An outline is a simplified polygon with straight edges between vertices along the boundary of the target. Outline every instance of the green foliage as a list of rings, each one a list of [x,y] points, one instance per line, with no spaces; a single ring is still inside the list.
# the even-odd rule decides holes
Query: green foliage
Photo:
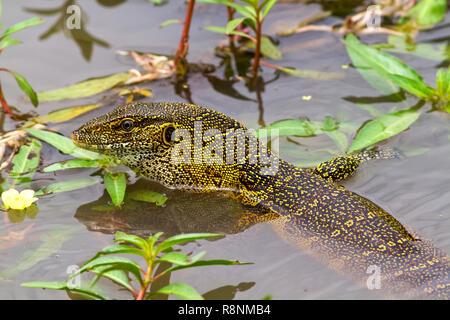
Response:
[[[402,110],[385,114],[365,124],[358,133],[348,151],[350,153],[363,149],[375,143],[391,137],[405,130],[420,117],[420,113],[412,109],[408,110]]]
[[[447,0],[422,0],[413,7],[413,8],[409,10],[408,14],[416,23],[424,27],[429,27],[434,25],[438,23],[444,19],[446,13],[447,5]]]
[[[195,234],[182,234],[171,237],[157,244],[158,240],[163,233],[158,233],[145,239],[118,231],[114,240],[117,244],[106,247],[83,265],[76,273],[72,274],[66,282],[37,282],[23,283],[22,286],[27,287],[40,288],[56,290],[64,290],[83,294],[88,299],[108,299],[97,291],[95,285],[102,277],[111,280],[129,292],[137,300],[150,299],[154,296],[159,294],[174,295],[187,300],[200,300],[204,298],[193,288],[185,283],[172,283],[153,292],[149,292],[153,282],[157,279],[178,270],[202,266],[221,265],[238,265],[249,264],[231,260],[200,260],[206,252],[201,252],[190,258],[186,254],[174,251],[173,246],[197,240],[220,237],[220,234],[199,233]],[[75,287],[70,280],[87,272],[96,273],[95,277],[90,283],[88,288]],[[123,254],[143,258],[145,262],[144,268],[134,260],[120,256],[117,254]],[[159,263],[165,263],[171,266],[158,273],[158,268]]]
[[[0,36],[0,53],[4,49],[10,46],[16,45],[21,43],[21,41],[14,38],[8,37],[12,34],[22,30],[28,28],[35,26],[43,22],[42,18],[33,18],[20,22],[6,29]],[[5,68],[0,68],[1,71],[7,72],[13,75],[17,83],[21,89],[30,99],[35,108],[38,104],[38,100],[37,96],[35,92],[31,86],[25,78],[16,72]]]
[[[132,76],[128,73],[117,73],[109,76],[98,78],[91,79],[83,81],[71,86],[43,92],[39,92],[38,95],[40,101],[48,101],[79,98],[91,96],[100,93],[125,82]]]
[[[383,94],[392,94],[397,91],[399,87],[412,94],[422,99],[430,101],[435,105],[440,106],[448,105],[449,97],[447,90],[450,80],[449,71],[439,70],[436,78],[437,86],[437,90],[427,85],[423,78],[414,70],[397,58],[393,56],[361,43],[353,34],[347,36],[344,42],[352,62],[364,78],[374,87]],[[445,110],[445,107],[441,109]]]

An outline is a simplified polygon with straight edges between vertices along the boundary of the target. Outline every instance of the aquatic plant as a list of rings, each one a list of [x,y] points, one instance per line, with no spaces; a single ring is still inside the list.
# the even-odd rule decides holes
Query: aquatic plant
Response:
[[[173,246],[197,240],[221,237],[223,235],[205,233],[183,234],[172,236],[157,244],[158,239],[162,236],[162,232],[157,233],[146,239],[120,232],[116,232],[114,242],[120,243],[106,247],[100,251],[64,282],[34,282],[22,283],[21,286],[66,291],[80,294],[84,298],[99,300],[109,299],[95,286],[102,277],[111,280],[129,292],[135,300],[147,300],[159,295],[174,295],[186,300],[200,300],[204,299],[196,290],[187,284],[178,282],[169,284],[159,289],[152,291],[152,284],[157,280],[178,270],[203,266],[222,265],[239,265],[250,264],[232,260],[215,259],[211,260],[201,260],[206,252],[202,251],[191,257],[181,252],[175,251]],[[72,281],[77,277],[90,272],[96,275],[86,287],[79,281]],[[144,259],[145,267],[132,259],[116,255],[130,255]],[[169,266],[162,268],[158,268],[162,263]]]
[[[0,36],[0,53],[6,48],[11,46],[16,45],[21,43],[21,41],[14,38],[10,37],[10,35],[24,29],[32,27],[39,24],[43,22],[43,20],[39,18],[32,18],[15,24],[6,29]],[[26,78],[16,72],[6,68],[1,67],[0,71],[7,72],[13,75],[18,85],[21,89],[30,99],[35,108],[38,104],[38,99],[36,93],[26,79]],[[0,84],[0,102],[4,111],[8,113],[9,115],[14,116],[6,100]],[[2,10],[2,4],[0,1],[0,15]],[[2,25],[0,22],[0,29]]]

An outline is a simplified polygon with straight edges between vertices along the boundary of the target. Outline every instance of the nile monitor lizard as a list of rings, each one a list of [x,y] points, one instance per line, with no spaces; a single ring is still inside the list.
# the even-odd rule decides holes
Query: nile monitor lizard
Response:
[[[193,189],[202,192],[222,190],[239,199],[246,205],[260,208],[260,214],[253,214],[242,218],[242,225],[269,220],[283,237],[303,249],[335,271],[344,274],[365,285],[370,272],[378,268],[382,287],[387,294],[440,298],[448,299],[450,290],[449,274],[450,264],[449,257],[430,243],[409,231],[398,221],[384,210],[368,200],[335,183],[354,171],[358,165],[368,154],[336,158],[313,169],[301,169],[278,158],[261,144],[254,134],[247,135],[245,126],[228,116],[203,107],[181,103],[132,103],[120,106],[111,112],[90,121],[71,134],[76,145],[114,157],[141,174],[170,188]]]

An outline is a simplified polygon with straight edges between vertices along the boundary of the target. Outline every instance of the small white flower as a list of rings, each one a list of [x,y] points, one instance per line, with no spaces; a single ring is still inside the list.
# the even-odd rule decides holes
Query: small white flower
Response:
[[[4,209],[11,209],[22,210],[33,205],[31,204],[39,199],[34,196],[34,191],[30,189],[23,190],[19,193],[16,189],[10,189],[3,192],[1,196],[2,201]]]

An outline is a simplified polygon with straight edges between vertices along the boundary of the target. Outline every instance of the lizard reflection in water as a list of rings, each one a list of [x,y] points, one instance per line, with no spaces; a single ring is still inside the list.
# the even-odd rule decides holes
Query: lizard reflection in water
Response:
[[[204,192],[223,190],[253,209],[241,218],[236,231],[242,230],[257,222],[270,221],[281,236],[307,252],[332,269],[365,285],[368,277],[368,271],[378,268],[382,286],[386,293],[448,299],[450,290],[449,273],[450,257],[426,240],[408,230],[391,215],[370,201],[335,183],[351,174],[363,160],[378,155],[368,153],[332,159],[312,169],[301,169],[276,157],[264,148],[258,148],[256,155],[251,153],[252,138],[242,139],[238,136],[228,139],[239,130],[246,131],[244,126],[230,117],[210,109],[194,105],[181,103],[131,103],[120,106],[111,112],[90,121],[71,134],[75,145],[114,157],[140,174],[169,188],[194,190]],[[217,146],[222,146],[226,141],[236,142],[231,160]],[[246,161],[239,161],[238,150],[244,151]],[[269,165],[260,160],[268,157],[274,161]],[[201,150],[200,159],[197,151]]]

